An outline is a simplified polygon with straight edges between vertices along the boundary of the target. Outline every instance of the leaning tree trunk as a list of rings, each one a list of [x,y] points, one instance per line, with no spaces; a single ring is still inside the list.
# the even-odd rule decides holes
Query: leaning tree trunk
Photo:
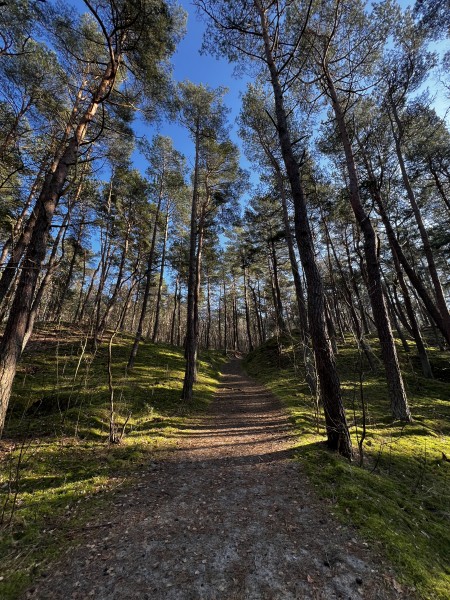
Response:
[[[272,86],[274,94],[277,125],[277,130],[284,162],[291,189],[295,212],[295,223],[297,242],[307,285],[307,296],[310,331],[315,357],[321,397],[324,409],[328,444],[329,448],[338,451],[350,459],[352,455],[352,446],[342,401],[340,383],[334,358],[326,328],[323,284],[315,258],[314,247],[300,175],[298,163],[292,147],[287,117],[284,105],[283,93],[272,51],[272,43],[269,35],[265,11],[258,0],[254,0],[255,7],[259,12],[265,50],[266,61],[270,72]]]
[[[22,353],[25,348],[31,336],[39,307],[44,293],[51,282],[53,275],[62,259],[64,255],[64,250],[58,262],[57,259],[57,253],[61,240],[64,247],[64,240],[67,230],[70,214],[70,209],[66,214],[53,244],[52,251],[48,260],[46,272],[35,295],[30,313],[28,318],[27,329],[22,344]]]
[[[46,253],[49,233],[54,213],[64,190],[70,168],[77,163],[80,146],[84,140],[89,126],[101,104],[114,83],[118,63],[109,63],[89,106],[80,119],[73,135],[67,142],[64,151],[52,170],[45,177],[43,187],[37,201],[34,213],[36,220],[26,254],[23,260],[21,273],[7,323],[0,346],[0,436],[3,430],[5,419],[17,366],[22,350],[23,341],[27,331],[28,318],[31,308],[38,279]]]
[[[364,251],[368,282],[368,291],[374,318],[379,338],[382,358],[384,364],[388,387],[392,414],[395,418],[406,421],[411,421],[411,416],[390,323],[383,291],[379,260],[378,240],[369,217],[365,211],[360,196],[358,179],[354,157],[343,111],[338,98],[334,83],[326,65],[324,65],[324,74],[345,155],[347,168],[349,177],[350,201],[356,219],[364,237]]]
[[[415,269],[410,264],[398,240],[395,232],[386,210],[385,205],[377,184],[376,178],[371,165],[366,155],[362,154],[369,179],[371,196],[377,206],[379,214],[384,225],[390,246],[395,253],[410,281],[423,303],[427,311],[439,329],[448,344],[450,344],[450,331],[446,326],[441,314],[417,273]]]
[[[423,221],[420,209],[416,200],[415,194],[410,182],[403,156],[401,141],[402,133],[402,127],[395,102],[391,101],[391,106],[394,119],[398,129],[396,131],[392,122],[392,130],[395,143],[396,152],[404,186],[419,230],[423,246],[423,252],[426,258],[427,264],[434,290],[436,299],[436,303],[447,332],[450,332],[450,313],[446,301],[434,258],[427,230]]]
[[[15,226],[12,238],[9,242],[13,243],[8,262],[5,266],[0,281],[0,304],[5,297],[15,277],[28,245],[30,242],[37,219],[39,208],[39,202],[42,202],[42,192],[48,182],[48,178],[55,177],[62,158],[68,150],[69,137],[73,129],[74,121],[79,109],[79,105],[84,93],[84,81],[77,93],[70,117],[67,122],[62,139],[59,144],[52,162],[46,177],[44,178],[43,187],[40,194],[20,236],[15,242],[14,239],[22,227],[28,208],[31,203],[43,173],[43,165],[30,191],[26,205]],[[4,248],[2,254],[2,264],[6,257]],[[82,124],[82,120],[76,132],[78,132]],[[96,107],[91,118],[92,119],[97,109]],[[72,140],[78,137],[76,133]],[[81,137],[85,137],[85,130]],[[56,202],[56,205],[59,201],[59,196]],[[95,99],[94,101],[91,106],[95,105]],[[7,250],[8,242],[5,245]]]
[[[326,219],[321,210],[322,220],[324,227],[327,243],[331,248],[338,271],[340,275],[344,291],[344,296],[350,312],[350,316],[353,323],[356,334],[358,347],[364,352],[371,370],[374,372],[376,371],[376,366],[369,346],[362,333],[360,321],[359,321],[353,301],[352,294],[340,261],[333,243],[331,237]],[[354,288],[355,296],[359,301],[361,309],[362,309],[361,301],[356,282],[354,282]],[[331,259],[330,262],[330,275],[331,277],[332,270]],[[347,244],[345,244],[347,252],[348,252]]]
[[[347,242],[347,230],[346,232],[344,246],[346,254],[347,259],[347,263],[350,275],[350,280],[355,296],[357,300],[364,335],[370,334],[370,330],[365,311],[364,306],[359,289],[356,279],[356,276],[353,268],[349,245]]]
[[[308,328],[307,310],[304,297],[304,293],[294,247],[294,243],[289,216],[283,174],[279,162],[269,147],[263,143],[263,148],[272,165],[275,172],[282,205],[285,234],[296,295],[299,316],[300,334],[304,349],[304,356],[307,380],[312,393],[316,395],[316,377],[314,365],[310,355],[310,340]]]
[[[408,317],[411,330],[417,349],[423,373],[426,378],[433,379],[433,373],[424,342],[422,337],[417,319],[411,301],[410,295],[399,262],[394,249],[392,249],[393,257],[398,280],[402,291],[403,300]]]
[[[450,199],[446,192],[445,193],[444,187],[439,177],[438,171],[433,165],[432,159],[429,155],[427,158],[427,163],[430,171],[434,179],[437,188],[448,210],[450,211]]]

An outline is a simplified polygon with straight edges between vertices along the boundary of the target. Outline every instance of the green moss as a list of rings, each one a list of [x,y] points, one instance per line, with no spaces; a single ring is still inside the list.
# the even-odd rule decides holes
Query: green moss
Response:
[[[94,355],[92,350],[83,354],[83,339],[70,328],[40,330],[24,356],[16,380],[3,438],[0,442],[0,513],[3,523],[0,540],[0,597],[5,600],[17,598],[47,564],[73,537],[76,530],[80,528],[108,503],[110,495],[117,487],[131,484],[140,467],[157,453],[168,448],[186,427],[186,418],[193,413],[204,411],[217,388],[223,357],[215,352],[204,353],[199,362],[199,374],[192,403],[188,407],[180,401],[185,362],[182,349],[160,344],[142,343],[132,372],[126,374],[125,369],[132,342],[130,336],[117,336],[112,347],[112,367],[116,420],[119,432],[126,426],[121,445],[108,445],[109,421],[109,394],[107,374],[107,343],[102,344]]]
[[[306,387],[299,352],[294,339],[283,339],[280,347],[272,340],[248,356],[245,363],[248,372],[271,389],[288,408],[291,420],[299,433],[297,455],[320,494],[331,503],[335,515],[359,528],[364,537],[379,546],[398,571],[399,578],[416,589],[421,598],[445,600],[450,596],[450,569],[448,565],[450,549],[450,463],[444,457],[450,457],[450,413],[449,356],[435,349],[430,349],[430,357],[437,379],[432,381],[422,378],[414,368],[417,362],[399,351],[414,420],[410,425],[394,422],[390,416],[387,390],[382,371],[373,374],[350,341],[340,347],[337,359],[347,415],[355,449],[362,429],[361,392],[367,407],[367,435],[364,445],[364,466],[359,468],[357,459],[351,464],[326,449],[323,416],[316,417],[314,404]],[[378,353],[377,340],[371,339],[372,348]],[[363,379],[362,390],[359,381],[361,370]]]

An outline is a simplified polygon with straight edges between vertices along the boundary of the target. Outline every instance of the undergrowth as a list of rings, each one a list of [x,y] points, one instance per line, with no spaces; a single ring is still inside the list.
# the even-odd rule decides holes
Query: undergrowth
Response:
[[[245,365],[248,373],[270,388],[288,408],[292,422],[299,433],[297,455],[320,494],[328,500],[339,518],[356,526],[365,538],[377,544],[396,569],[401,581],[413,588],[420,597],[434,600],[450,598],[450,441],[450,372],[449,355],[434,348],[430,348],[430,359],[437,379],[427,380],[420,376],[416,359],[407,355],[398,347],[414,421],[407,425],[393,421],[390,415],[386,384],[382,367],[374,374],[350,340],[340,346],[337,358],[347,417],[351,430],[353,445],[356,450],[362,433],[362,404],[366,404],[367,432],[363,445],[363,466],[357,454],[352,464],[326,449],[323,416],[317,419],[315,405],[304,380],[300,350],[296,341],[286,338],[271,340],[246,358]],[[377,355],[377,339],[369,341]]]
[[[95,349],[83,334],[70,327],[39,329],[23,358],[16,379],[4,434],[0,444],[0,599],[7,600],[17,598],[36,576],[45,572],[46,566],[107,503],[115,489],[129,484],[145,465],[170,447],[179,431],[187,427],[186,418],[192,413],[204,411],[217,388],[220,366],[225,359],[217,352],[204,352],[199,361],[199,374],[192,403],[187,406],[180,401],[185,362],[182,349],[162,344],[142,343],[133,370],[126,375],[125,369],[132,342],[131,336],[117,335],[112,344],[112,383],[114,390],[115,418],[120,444],[108,444],[109,433],[108,337]]]

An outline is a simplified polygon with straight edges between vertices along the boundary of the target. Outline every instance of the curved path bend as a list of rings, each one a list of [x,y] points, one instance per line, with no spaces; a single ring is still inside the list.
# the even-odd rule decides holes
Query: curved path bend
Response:
[[[368,547],[356,538],[355,532],[338,524],[329,513],[327,506],[319,501],[302,473],[300,465],[292,459],[295,438],[280,403],[268,392],[245,375],[238,360],[233,360],[224,367],[223,382],[207,417],[195,421],[178,442],[177,449],[166,453],[162,459],[145,469],[139,483],[117,495],[108,517],[115,525],[92,530],[77,548],[69,550],[46,578],[40,581],[25,597],[43,600],[65,599],[94,600],[334,600],[379,600],[409,597],[393,580]]]

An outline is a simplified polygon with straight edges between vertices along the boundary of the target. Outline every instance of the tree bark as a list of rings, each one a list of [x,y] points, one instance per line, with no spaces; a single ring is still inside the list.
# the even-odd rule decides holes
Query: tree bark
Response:
[[[272,273],[274,310],[275,310],[276,322],[279,334],[286,333],[287,329],[283,313],[283,309],[278,273],[278,261],[274,242],[272,238],[269,242],[269,250],[272,267],[271,271]]]
[[[416,200],[414,191],[411,185],[403,156],[401,143],[402,131],[402,125],[400,120],[395,102],[391,101],[392,114],[397,127],[397,132],[392,121],[392,130],[395,143],[396,153],[402,176],[403,183],[419,230],[423,246],[423,251],[427,261],[428,269],[434,289],[436,299],[436,303],[442,319],[445,325],[446,330],[450,332],[450,315],[438,273],[427,231],[422,218],[421,212]]]
[[[251,330],[251,322],[249,305],[248,298],[247,282],[246,271],[245,265],[243,269],[244,287],[244,301],[245,305],[246,323],[248,343],[249,348],[249,352],[252,352],[254,348]]]
[[[110,296],[104,313],[100,322],[96,333],[97,337],[101,338],[106,327],[110,313],[115,304],[124,281],[124,273],[129,245],[129,238],[131,230],[131,225],[128,224],[123,247],[116,281],[113,292]]]
[[[254,308],[256,317],[259,342],[260,346],[264,341],[264,337],[263,333],[262,322],[258,300],[255,288],[254,289],[249,282],[248,286],[252,294]]]
[[[175,327],[177,311],[177,300],[178,290],[179,276],[178,273],[176,278],[175,285],[175,289],[173,299],[174,306],[173,306],[171,326],[170,339],[170,344],[174,346],[175,334]]]
[[[450,199],[447,195],[442,184],[437,171],[434,167],[431,157],[428,157],[428,164],[430,171],[433,176],[437,188],[448,210],[450,211]]]
[[[211,300],[210,279],[208,275],[207,280],[207,321],[205,331],[205,347],[208,351],[210,347],[210,336],[212,317],[211,304]]]
[[[127,365],[127,371],[133,368],[138,351],[139,345],[143,335],[144,322],[147,312],[148,303],[150,298],[151,281],[155,250],[159,216],[162,202],[163,183],[161,180],[153,230],[151,244],[147,261],[146,278],[144,293],[140,315],[137,329]]]
[[[27,330],[28,318],[31,308],[38,279],[46,253],[49,231],[55,210],[64,191],[64,187],[68,177],[69,169],[76,164],[80,146],[83,142],[90,124],[109,90],[114,83],[118,64],[109,63],[89,106],[80,119],[73,135],[67,142],[61,157],[46,176],[34,212],[36,220],[22,266],[20,277],[3,337],[0,346],[0,436],[2,432],[18,362],[21,354],[23,341]]]
[[[369,189],[372,197],[376,205],[386,231],[389,243],[396,255],[411,283],[424,304],[426,309],[438,327],[448,344],[450,344],[450,328],[446,327],[446,322],[442,318],[441,314],[416,272],[409,262],[403,251],[389,218],[371,165],[366,155],[362,153],[370,184]]]
[[[193,387],[196,375],[196,365],[198,348],[197,346],[195,312],[195,298],[197,281],[196,272],[197,236],[197,213],[199,177],[200,132],[200,124],[198,119],[196,124],[195,137],[195,158],[193,188],[190,227],[189,265],[188,278],[187,303],[187,317],[185,350],[186,366],[181,399],[187,402],[192,401],[193,393]]]
[[[364,237],[364,251],[368,282],[368,291],[380,343],[382,359],[384,364],[388,387],[392,414],[394,418],[410,422],[411,416],[389,319],[383,291],[379,259],[378,240],[369,217],[365,211],[360,197],[358,177],[352,148],[343,111],[331,76],[325,63],[323,63],[323,67],[326,85],[331,101],[345,155],[349,179],[350,202],[356,219]]]
[[[162,288],[164,276],[166,250],[168,235],[169,213],[169,206],[167,206],[165,220],[164,234],[163,241],[163,246],[161,260],[159,279],[158,289],[156,302],[155,317],[153,333],[152,338],[152,342],[156,343],[158,339],[159,327],[160,309],[162,292]]]
[[[53,244],[52,251],[48,260],[47,269],[45,274],[41,281],[38,289],[33,301],[32,307],[29,314],[26,332],[22,344],[22,352],[23,352],[31,336],[39,307],[44,293],[50,283],[54,273],[62,258],[57,262],[57,253],[61,240],[64,245],[64,238],[66,234],[70,215],[70,209],[65,216],[63,222],[59,228],[58,233]]]
[[[227,323],[227,300],[226,289],[225,274],[223,274],[223,296],[224,318],[224,342],[223,347],[224,353],[226,356],[227,352],[228,330]]]
[[[338,451],[348,458],[352,458],[352,447],[343,405],[339,379],[326,328],[323,285],[318,267],[316,263],[312,237],[298,164],[292,146],[282,90],[272,52],[272,42],[269,35],[265,11],[258,0],[254,0],[254,4],[259,13],[265,51],[265,57],[269,70],[274,94],[277,128],[283,159],[290,184],[294,204],[296,236],[301,260],[307,283],[307,296],[310,330],[316,361],[316,365],[320,388],[320,393],[325,415],[327,438],[329,448]]]

